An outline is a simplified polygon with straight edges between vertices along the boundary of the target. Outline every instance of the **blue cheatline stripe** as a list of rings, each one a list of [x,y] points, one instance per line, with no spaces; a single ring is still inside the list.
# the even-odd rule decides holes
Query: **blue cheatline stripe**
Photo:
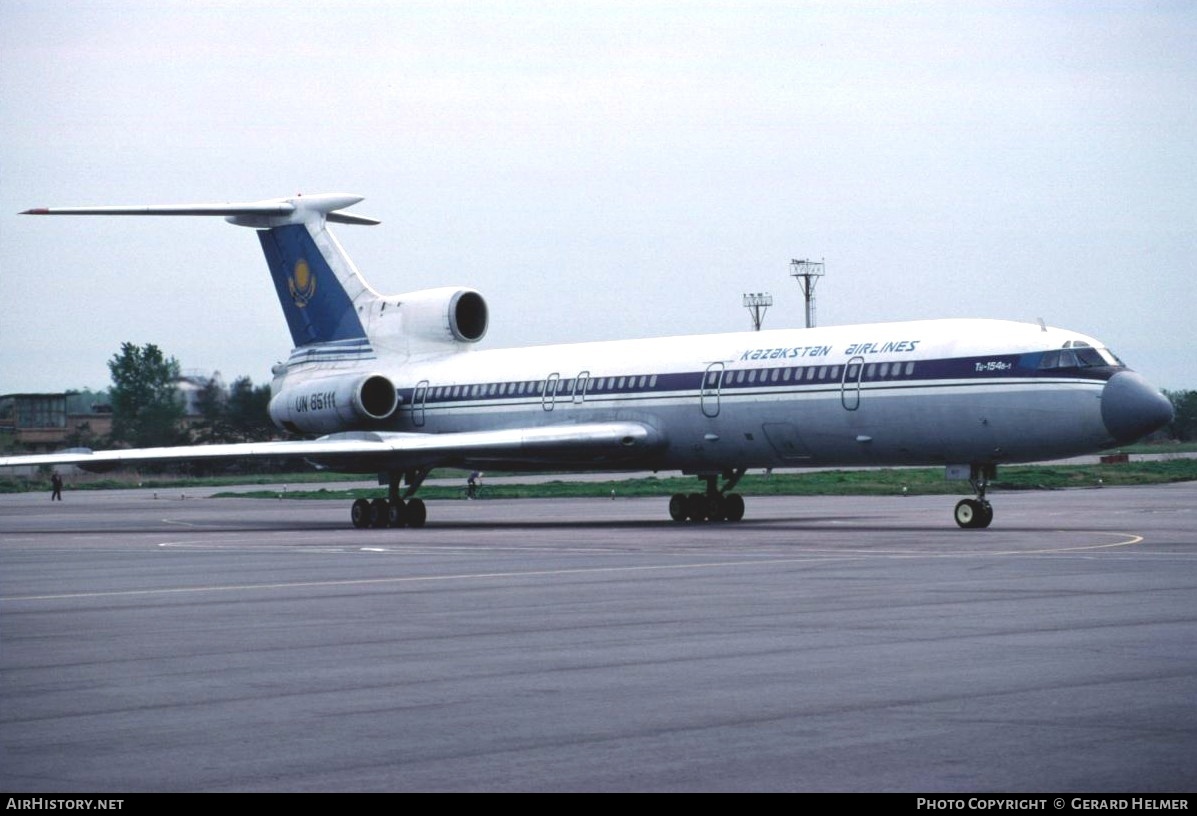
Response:
[[[292,350],[288,362],[291,365],[314,362],[345,361],[354,361],[376,359],[377,355],[368,340],[355,339],[346,341],[337,341],[310,345]]]
[[[997,384],[1011,380],[1098,383],[1108,380],[1119,368],[1103,367],[1040,370],[1037,366],[1040,354],[1027,355],[1008,355],[916,361],[911,369],[905,362],[891,362],[882,374],[882,363],[864,363],[860,374],[862,386],[871,386],[873,390]],[[839,392],[843,378],[845,362],[811,366],[785,367],[727,368],[718,390],[724,397],[741,393],[796,393]],[[589,379],[585,394],[586,402],[639,395],[697,395],[709,374],[705,370],[664,374],[606,375]],[[544,378],[441,386],[432,383],[425,391],[424,404],[430,406],[527,403],[536,404],[544,401]],[[572,400],[576,377],[562,377],[557,381],[556,402],[563,405]],[[399,392],[404,405],[411,405],[415,395],[415,388],[400,388]],[[847,387],[856,388],[856,378],[850,375]],[[786,381],[784,373],[788,367],[791,377]],[[714,383],[709,383],[710,394],[714,395]],[[779,372],[777,381],[772,380],[774,370]],[[812,370],[816,373],[807,380],[807,372]]]
[[[351,300],[310,235],[305,225],[297,224],[258,231],[258,236],[270,269],[277,294],[289,327],[294,345],[299,348],[331,341],[367,338]]]

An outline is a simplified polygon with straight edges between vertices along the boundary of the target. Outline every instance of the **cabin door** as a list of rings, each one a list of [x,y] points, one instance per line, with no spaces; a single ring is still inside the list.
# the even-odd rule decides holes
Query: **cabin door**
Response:
[[[413,396],[412,415],[413,425],[417,427],[422,427],[425,423],[425,406],[429,384],[429,380],[421,380],[416,387]]]
[[[864,369],[864,357],[856,356],[849,360],[845,367],[841,383],[841,401],[844,408],[850,412],[858,409],[860,401],[861,381]]]
[[[554,372],[547,377],[545,385],[545,389],[542,398],[542,406],[545,411],[552,411],[555,406],[557,392],[560,376],[559,372]]]
[[[718,416],[720,409],[720,397],[722,381],[725,371],[724,363],[716,362],[708,366],[703,376],[700,392],[700,403],[703,414],[708,417],[713,418]]]

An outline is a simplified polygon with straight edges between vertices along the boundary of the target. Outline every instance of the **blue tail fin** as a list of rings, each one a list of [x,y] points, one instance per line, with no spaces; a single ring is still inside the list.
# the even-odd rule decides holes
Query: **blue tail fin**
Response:
[[[332,243],[323,251],[314,238],[332,239],[320,223],[315,237],[307,224],[292,224],[258,231],[258,237],[271,271],[272,278],[296,348],[335,341],[365,340],[367,336],[354,302],[366,293],[372,294],[352,268],[345,269],[342,264],[349,260],[339,252],[330,259],[342,269],[335,271],[326,252],[330,249],[337,253],[339,247]],[[347,292],[346,283],[359,291]]]

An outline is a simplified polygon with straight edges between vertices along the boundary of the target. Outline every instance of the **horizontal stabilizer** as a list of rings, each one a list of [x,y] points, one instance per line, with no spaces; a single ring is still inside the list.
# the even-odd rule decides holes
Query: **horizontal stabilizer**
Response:
[[[127,205],[79,207],[35,208],[21,212],[28,215],[173,216],[222,216],[234,224],[259,228],[266,228],[304,222],[321,215],[330,222],[359,225],[378,225],[378,219],[338,212],[361,201],[364,197],[348,194],[320,194],[242,203],[185,204],[173,205]]]

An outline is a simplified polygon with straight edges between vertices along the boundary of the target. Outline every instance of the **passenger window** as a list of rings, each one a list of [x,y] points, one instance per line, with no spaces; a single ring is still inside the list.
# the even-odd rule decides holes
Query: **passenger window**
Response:
[[[649,383],[649,388],[655,387],[657,383],[657,375],[653,374],[650,378]]]
[[[748,383],[755,383],[756,379],[757,371],[754,369],[748,372]]]
[[[770,378],[771,382],[777,382],[779,378],[780,374],[780,369],[773,369],[772,373]]]
[[[879,365],[879,370],[878,374],[879,378],[883,379],[887,378],[889,371],[889,363],[883,363]]]
[[[905,373],[908,377],[913,374],[915,366],[915,362],[908,362],[905,367]]]
[[[822,380],[826,378],[827,368],[824,366],[820,366],[818,369],[818,379]]]
[[[639,379],[639,388],[644,389],[646,385],[647,379],[646,375],[642,375]]]

